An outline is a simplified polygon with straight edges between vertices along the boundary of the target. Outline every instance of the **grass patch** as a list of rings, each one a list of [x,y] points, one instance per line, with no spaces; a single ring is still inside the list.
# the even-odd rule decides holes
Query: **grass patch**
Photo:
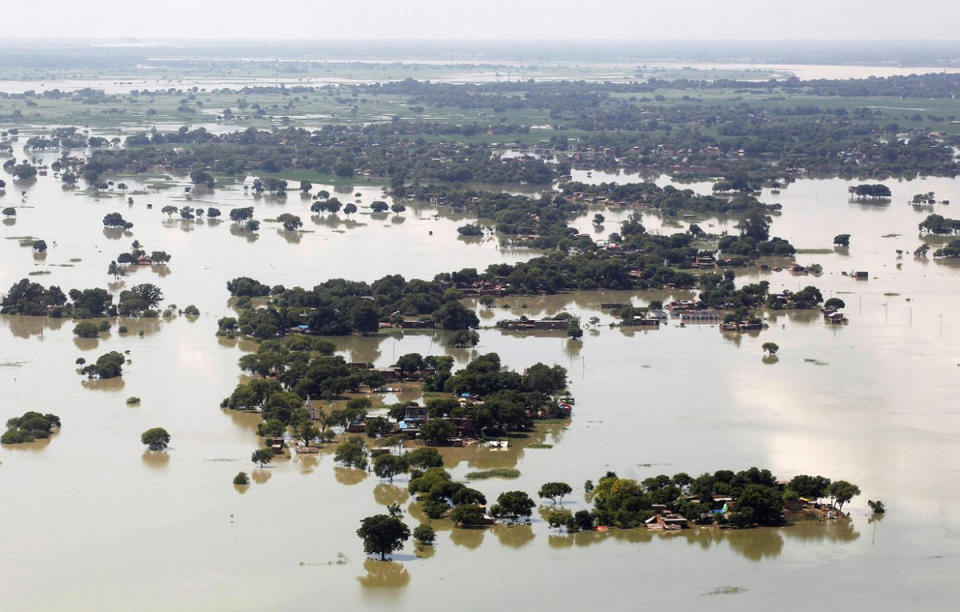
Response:
[[[501,468],[486,470],[467,473],[465,477],[471,480],[485,479],[497,477],[504,478],[516,478],[520,476],[520,471],[515,469]]]
[[[734,586],[721,586],[701,594],[705,596],[719,595],[723,595],[736,594],[741,593],[746,591],[746,589],[742,587]]]
[[[527,446],[527,448],[534,449],[549,449],[553,448],[553,444],[541,443],[534,443],[536,444],[531,444]]]
[[[892,238],[899,237],[903,234],[896,233],[893,233],[889,234],[885,234],[880,237],[882,238]]]
[[[805,249],[801,248],[796,250],[796,254],[831,254],[835,251],[831,248],[807,248]]]
[[[886,292],[882,295],[890,297],[897,296],[901,295],[900,294],[896,292]]]

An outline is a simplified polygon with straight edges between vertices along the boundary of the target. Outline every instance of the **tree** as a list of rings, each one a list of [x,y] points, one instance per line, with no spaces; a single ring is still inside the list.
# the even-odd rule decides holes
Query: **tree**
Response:
[[[830,310],[837,310],[841,309],[845,307],[845,303],[842,299],[834,297],[826,300],[824,304],[824,308]]]
[[[476,328],[479,324],[479,319],[473,311],[468,309],[458,301],[452,301],[446,303],[433,313],[433,317],[437,324],[444,329],[453,330],[460,330],[472,328]]]
[[[374,417],[366,419],[365,423],[365,434],[372,438],[378,438],[388,433],[392,430],[392,426],[386,418],[382,417]]]
[[[827,494],[834,499],[838,506],[838,510],[842,511],[843,505],[848,502],[854,497],[861,494],[860,489],[855,485],[843,480],[838,480],[830,484],[827,488]]]
[[[574,520],[579,531],[588,531],[593,528],[594,518],[590,511],[586,510],[579,510],[574,515]]]
[[[374,472],[380,479],[386,479],[391,483],[397,474],[408,472],[408,465],[406,459],[400,456],[389,454],[378,455],[374,460]]]
[[[95,363],[83,367],[80,372],[90,378],[108,379],[122,376],[122,366],[125,361],[124,355],[116,351],[111,351],[99,357]]]
[[[745,216],[739,225],[741,236],[749,237],[759,242],[766,241],[769,237],[770,219],[762,210],[753,210]]]
[[[370,208],[375,212],[385,212],[389,207],[387,203],[383,201],[374,201],[370,204]]]
[[[360,438],[350,438],[337,447],[334,456],[335,461],[343,464],[348,467],[353,467],[359,469],[364,469],[367,465],[367,455],[366,448],[363,442]]]
[[[298,435],[305,445],[308,445],[320,435],[319,429],[309,420],[305,420],[298,426]]]
[[[344,213],[348,215],[358,212],[356,211],[358,210],[356,205],[352,203],[347,203],[343,208]]]
[[[121,227],[125,229],[129,229],[133,227],[133,223],[125,221],[121,214],[116,212],[107,214],[103,218],[103,225],[106,227]]]
[[[16,210],[12,207],[7,207],[3,209],[2,214],[6,216],[16,216]]]
[[[271,462],[274,455],[273,451],[268,448],[259,448],[252,453],[251,457],[251,461],[257,464],[262,468],[267,464]]]
[[[874,514],[885,514],[885,507],[882,501],[878,500],[868,500],[868,505]]]
[[[87,321],[83,321],[74,326],[73,333],[80,338],[97,338],[99,334],[99,330],[98,326],[91,322]]]
[[[418,448],[406,455],[410,467],[422,470],[437,467],[442,467],[443,463],[442,456],[435,448],[425,447]]]
[[[491,509],[491,513],[498,518],[505,518],[516,522],[522,517],[529,517],[536,504],[533,501],[524,491],[508,491],[498,495],[497,502]]]
[[[361,522],[361,526],[356,533],[363,541],[365,554],[379,554],[381,560],[385,560],[386,555],[402,549],[404,542],[410,538],[410,529],[398,518],[382,514],[365,517]]]
[[[428,546],[433,544],[436,538],[434,529],[427,525],[420,525],[413,530],[413,538],[420,546]]]
[[[419,433],[419,437],[429,444],[439,446],[444,446],[449,444],[451,439],[456,435],[456,427],[449,421],[442,419],[432,419],[421,425]]]
[[[485,520],[485,515],[483,510],[480,506],[473,504],[457,505],[450,513],[450,519],[459,527],[466,528],[483,525]]]
[[[285,231],[295,231],[302,226],[302,220],[297,216],[287,213],[283,213],[277,217],[277,221],[281,223]]]
[[[166,430],[161,427],[156,427],[144,431],[141,436],[141,442],[146,445],[152,451],[160,451],[166,449],[171,438],[170,434]]]
[[[558,529],[565,528],[569,531],[575,531],[577,524],[571,512],[565,509],[552,509],[547,515],[547,521],[550,528]]]
[[[40,253],[44,253],[47,249],[47,245],[45,241],[41,239],[33,241],[32,246],[33,250]]]
[[[764,342],[761,347],[764,352],[772,356],[777,354],[779,347],[776,343],[771,342]]]
[[[787,488],[796,492],[802,497],[811,500],[816,500],[826,496],[828,488],[831,484],[830,480],[821,476],[797,475],[788,483]]]
[[[234,477],[233,482],[234,485],[244,486],[249,484],[249,478],[247,473],[241,471]]]
[[[123,268],[115,261],[111,261],[108,267],[107,273],[111,276],[116,280],[120,277],[124,275]]]
[[[777,525],[783,522],[782,513],[783,501],[780,492],[769,486],[757,484],[748,484],[743,490],[737,501],[737,509],[734,521],[735,525],[743,527],[754,523],[762,525]]]
[[[839,234],[834,237],[833,242],[834,245],[844,247],[848,247],[850,243],[850,234]]]
[[[379,330],[380,315],[378,309],[368,300],[361,300],[351,309],[351,315],[353,327],[364,334],[373,333]]]
[[[541,498],[549,499],[555,504],[566,495],[572,493],[572,487],[566,483],[562,482],[547,482],[539,488],[538,496]]]
[[[235,208],[230,210],[229,216],[232,222],[240,223],[252,219],[254,210],[253,207],[243,207],[241,208]]]
[[[168,218],[173,214],[178,212],[178,207],[171,205],[167,205],[161,208],[161,212],[168,215]]]

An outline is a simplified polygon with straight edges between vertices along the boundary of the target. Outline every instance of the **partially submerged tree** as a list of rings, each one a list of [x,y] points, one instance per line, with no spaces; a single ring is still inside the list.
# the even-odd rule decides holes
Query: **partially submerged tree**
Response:
[[[141,435],[141,442],[146,445],[152,451],[160,451],[166,449],[171,438],[170,434],[163,427],[156,427],[144,431]]]
[[[387,555],[402,549],[404,542],[410,538],[410,529],[398,518],[383,514],[365,517],[361,522],[361,526],[356,533],[363,541],[365,554],[379,554],[381,560],[385,560]]]

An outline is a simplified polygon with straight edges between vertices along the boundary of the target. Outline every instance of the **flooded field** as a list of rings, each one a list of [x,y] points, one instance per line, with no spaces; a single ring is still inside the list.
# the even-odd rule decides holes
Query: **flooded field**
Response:
[[[312,217],[309,201],[292,190],[285,200],[252,197],[239,184],[186,196],[184,179],[126,179],[128,192],[93,196],[64,189],[50,176],[29,185],[8,183],[0,205],[16,207],[17,217],[0,225],[0,291],[21,278],[68,288],[108,287],[107,264],[134,241],[174,256],[166,270],[143,265],[124,280],[160,285],[168,303],[199,306],[200,317],[120,322],[130,329],[93,340],[74,339],[71,320],[0,316],[0,418],[33,410],[59,414],[64,428],[47,442],[0,448],[3,598],[8,609],[273,609],[285,605],[418,609],[503,607],[522,601],[524,609],[576,609],[603,601],[627,607],[642,602],[674,609],[804,609],[830,592],[828,607],[891,609],[922,602],[925,609],[950,609],[960,590],[950,576],[960,570],[960,421],[955,399],[960,369],[960,272],[949,263],[914,259],[919,224],[931,210],[947,217],[960,201],[960,181],[943,179],[889,182],[894,194],[890,204],[850,203],[845,180],[802,180],[762,200],[784,204],[771,230],[801,249],[796,261],[823,265],[822,277],[755,270],[739,276],[745,283],[764,278],[775,289],[814,285],[847,301],[848,326],[827,327],[818,312],[778,313],[758,334],[722,335],[714,325],[668,325],[649,331],[615,329],[600,302],[645,302],[670,296],[663,292],[598,292],[498,299],[491,309],[474,304],[483,326],[522,314],[537,318],[564,310],[599,321],[576,343],[558,334],[522,335],[483,328],[475,350],[449,349],[441,337],[421,332],[332,338],[346,358],[386,366],[403,353],[450,354],[460,367],[476,354],[496,352],[514,369],[539,361],[566,366],[577,403],[569,423],[548,423],[503,451],[472,447],[444,450],[446,466],[457,480],[471,470],[516,467],[519,478],[481,480],[472,485],[491,498],[509,488],[534,492],[546,480],[563,480],[575,486],[568,508],[585,508],[582,483],[612,470],[631,478],[762,466],[784,478],[810,472],[857,482],[864,494],[850,503],[851,521],[738,531],[695,528],[667,536],[638,530],[558,535],[535,513],[533,525],[465,531],[439,521],[437,546],[421,557],[410,543],[390,564],[366,560],[355,532],[360,519],[395,501],[405,506],[411,526],[423,516],[407,493],[405,476],[388,484],[365,472],[334,467],[331,451],[279,460],[265,469],[251,469],[258,417],[218,408],[239,379],[237,360],[250,345],[215,338],[218,317],[231,314],[225,282],[243,274],[269,284],[310,286],[332,277],[371,280],[392,272],[427,279],[439,272],[531,258],[536,252],[501,249],[495,240],[462,241],[455,228],[466,222],[430,208],[409,206],[403,215],[363,215],[366,204],[383,197],[378,187],[324,186],[345,203],[359,196],[361,214]],[[183,222],[160,212],[166,206],[254,206],[261,222],[287,211],[303,217],[305,232],[288,233],[265,221],[257,238],[232,230],[231,222]],[[130,351],[122,380],[86,385],[73,364],[111,350]],[[174,437],[167,455],[144,453],[140,432],[161,425]],[[592,210],[574,224],[592,236],[612,232],[630,212],[606,210],[603,230],[595,233]],[[101,218],[114,210],[135,224],[127,235],[103,230]],[[928,190],[956,204],[916,209],[905,201]],[[868,519],[867,498],[884,500],[889,514],[880,521]],[[49,251],[41,259],[19,241],[27,236],[46,240]],[[253,485],[239,492],[230,481],[239,470],[251,471]],[[708,231],[733,230],[732,220],[697,219]],[[830,243],[839,232],[852,234],[850,249],[836,252]],[[776,364],[763,359],[762,342],[781,346]],[[645,214],[649,231],[670,232],[676,228]],[[841,274],[868,270],[867,282]]]

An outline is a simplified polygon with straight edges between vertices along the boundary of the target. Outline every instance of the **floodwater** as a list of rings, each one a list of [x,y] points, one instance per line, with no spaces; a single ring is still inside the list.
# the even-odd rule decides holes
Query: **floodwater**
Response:
[[[34,79],[15,77],[0,79],[3,91],[11,93],[54,90],[75,91],[86,88],[102,90],[109,94],[125,94],[133,90],[186,89],[197,87],[203,90],[236,89],[247,87],[354,85],[393,81],[411,78],[456,84],[492,82],[534,78],[540,81],[582,80],[628,82],[643,78],[663,78],[663,72],[675,72],[682,77],[686,70],[717,71],[718,76],[726,78],[733,74],[744,80],[766,81],[770,78],[829,79],[856,79],[923,74],[960,72],[960,68],[951,66],[905,67],[878,65],[844,65],[701,62],[643,62],[639,69],[637,63],[602,62],[553,62],[534,64],[523,62],[498,62],[494,65],[459,62],[432,62],[424,60],[398,61],[394,58],[382,60],[384,66],[371,77],[355,66],[375,64],[380,61],[311,59],[292,62],[314,66],[318,70],[306,76],[279,72],[275,75],[199,76],[177,71],[177,60],[156,58],[157,62],[169,62],[157,70],[157,77],[103,74],[77,76],[59,75],[46,77],[39,75]],[[251,61],[272,61],[271,58],[250,58]],[[403,64],[418,65],[418,72]],[[697,77],[710,79],[712,75],[704,74]],[[319,74],[320,69],[331,74]]]
[[[800,181],[766,200],[784,204],[772,230],[800,247],[830,252],[798,255],[798,261],[823,265],[819,279],[753,270],[744,280],[767,279],[775,290],[813,284],[847,302],[848,326],[828,328],[816,313],[778,313],[761,333],[731,337],[708,325],[667,325],[656,330],[621,330],[599,303],[665,299],[670,292],[610,292],[505,298],[477,311],[485,327],[506,316],[548,316],[564,309],[582,316],[587,330],[581,343],[550,333],[526,336],[483,328],[475,351],[446,348],[443,334],[415,333],[334,339],[345,357],[388,365],[402,353],[451,354],[461,366],[475,354],[497,351],[513,369],[541,361],[566,366],[577,402],[571,422],[546,424],[505,451],[471,448],[444,451],[453,477],[489,467],[516,467],[521,477],[475,481],[490,500],[504,490],[522,489],[533,495],[545,480],[567,480],[576,490],[565,506],[584,508],[582,483],[612,470],[627,478],[763,466],[784,478],[810,472],[857,482],[864,494],[849,504],[852,521],[733,532],[699,528],[669,535],[635,531],[559,535],[536,515],[531,526],[462,531],[437,521],[438,544],[419,554],[411,543],[389,563],[366,560],[354,531],[363,517],[401,502],[411,527],[424,518],[405,491],[405,477],[386,484],[371,474],[334,467],[331,452],[280,460],[260,471],[248,459],[256,445],[256,417],[218,408],[240,378],[236,363],[245,345],[215,338],[217,318],[231,313],[224,282],[243,273],[267,283],[306,286],[337,276],[370,280],[389,273],[428,278],[441,271],[531,257],[531,252],[501,250],[493,240],[470,243],[456,238],[457,221],[423,207],[395,215],[310,220],[309,203],[292,191],[284,201],[248,197],[239,185],[185,199],[182,180],[144,195],[99,197],[63,190],[51,176],[26,187],[9,183],[0,205],[18,206],[16,222],[0,225],[0,288],[36,271],[33,281],[69,287],[107,286],[106,264],[134,240],[174,255],[168,270],[140,268],[125,283],[154,282],[172,303],[199,306],[200,317],[126,322],[130,333],[75,341],[70,321],[0,316],[0,418],[35,410],[61,415],[64,429],[43,444],[0,447],[0,519],[6,530],[1,564],[4,607],[19,610],[275,609],[283,605],[420,609],[495,607],[523,600],[524,609],[576,609],[607,602],[626,607],[639,600],[667,609],[802,609],[821,599],[832,607],[952,609],[960,590],[952,576],[960,569],[960,468],[957,381],[960,369],[958,268],[909,254],[920,242],[916,226],[928,212],[904,203],[915,193],[931,191],[960,205],[960,182],[942,179],[894,183],[891,204],[848,203],[845,180]],[[261,221],[289,211],[302,216],[306,232],[296,238],[265,222],[258,238],[232,233],[230,224],[172,222],[159,210],[166,204],[221,207],[253,205]],[[111,350],[130,351],[122,380],[84,386],[73,362]],[[173,436],[169,453],[145,453],[138,435],[152,426],[164,426]],[[129,236],[104,233],[100,219],[114,210],[135,224]],[[381,198],[379,188],[361,187],[336,194],[343,202]],[[42,262],[15,237],[42,237],[51,248]],[[871,523],[866,499],[883,499],[889,515]],[[764,361],[760,345],[769,340],[781,345],[777,363]],[[852,234],[850,250],[836,253],[830,244],[835,233]],[[239,491],[230,482],[238,470],[251,473],[252,485]],[[606,233],[628,213],[607,210]],[[869,270],[869,281],[855,281],[841,271]],[[655,231],[674,231],[647,214],[644,221]],[[703,225],[732,229],[731,221],[704,220]],[[577,225],[592,232],[592,210]],[[141,181],[125,180],[133,192],[145,188]],[[934,206],[947,217],[954,206]]]

